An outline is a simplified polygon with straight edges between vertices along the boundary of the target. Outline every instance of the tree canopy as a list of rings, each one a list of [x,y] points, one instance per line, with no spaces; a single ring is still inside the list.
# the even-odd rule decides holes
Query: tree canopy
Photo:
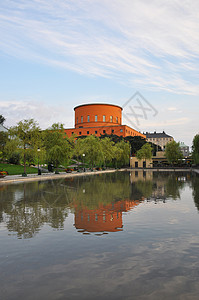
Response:
[[[49,164],[53,164],[55,167],[57,172],[57,169],[60,164],[63,164],[68,162],[72,155],[72,146],[71,142],[66,135],[63,128],[63,124],[58,123],[54,123],[50,128],[44,131],[44,145],[46,152],[46,162]]]
[[[146,161],[147,159],[151,159],[152,157],[152,149],[153,151],[151,144],[148,143],[144,144],[141,148],[141,149],[136,152],[136,157],[140,160],[144,159]]]
[[[16,146],[16,147],[23,157],[24,170],[24,174],[26,174],[26,163],[27,159],[28,149],[31,149],[31,151],[37,151],[40,137],[40,131],[41,133],[40,127],[39,127],[37,122],[33,119],[27,119],[29,120],[25,120],[18,122],[16,126],[10,128],[9,133],[11,137],[10,143],[11,142],[12,144],[11,140],[15,140]],[[14,144],[13,142],[12,146],[12,148]]]
[[[183,157],[183,155],[180,149],[180,144],[174,141],[169,142],[166,146],[165,151],[165,155],[167,159],[170,164],[177,164]]]
[[[193,140],[193,143],[192,148],[193,152],[192,154],[193,160],[195,164],[199,164],[199,134],[195,135],[195,136]]]

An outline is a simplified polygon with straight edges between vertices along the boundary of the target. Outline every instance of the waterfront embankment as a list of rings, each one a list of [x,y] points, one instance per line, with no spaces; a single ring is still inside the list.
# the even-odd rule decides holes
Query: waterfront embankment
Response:
[[[73,173],[75,172],[69,173],[61,173],[57,174],[53,173],[47,173],[39,175],[35,174],[29,174],[25,177],[24,177],[21,175],[9,175],[3,178],[0,178],[0,185],[14,183],[19,183],[33,181],[38,181],[53,180],[57,179],[74,177],[81,176],[95,175],[97,174],[112,173],[117,171],[119,170],[113,169],[108,169],[110,170],[96,171],[79,172]],[[126,169],[121,169],[118,171],[123,171]]]

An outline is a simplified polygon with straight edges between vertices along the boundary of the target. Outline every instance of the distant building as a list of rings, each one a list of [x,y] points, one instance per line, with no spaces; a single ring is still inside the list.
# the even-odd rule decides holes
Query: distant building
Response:
[[[184,157],[188,157],[190,153],[189,150],[189,146],[185,145],[184,142],[180,142],[180,149]]]
[[[8,132],[8,129],[1,124],[0,125],[0,132]]]
[[[165,133],[164,131],[160,133],[158,133],[155,131],[154,133],[150,133],[146,132],[146,141],[149,142],[150,142],[156,145],[160,146],[163,151],[165,150],[166,144],[174,140],[173,137]]]
[[[108,104],[102,104],[96,103],[92,104],[85,104],[74,107],[75,115],[75,128],[65,129],[65,132],[69,138],[73,134],[77,136],[85,136],[94,135],[98,136],[107,134],[108,135],[114,134],[115,135],[124,137],[129,136],[140,136],[146,139],[145,135],[126,125],[122,125],[122,107],[116,105]]]

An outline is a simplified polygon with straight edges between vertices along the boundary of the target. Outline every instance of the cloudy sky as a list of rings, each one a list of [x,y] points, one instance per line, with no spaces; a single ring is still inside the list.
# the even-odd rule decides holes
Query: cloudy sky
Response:
[[[43,129],[55,122],[63,122],[66,128],[74,126],[74,106],[85,103],[102,102],[124,106],[124,112],[123,123],[135,127],[142,132],[165,131],[179,141],[183,141],[191,146],[193,137],[199,130],[199,122],[198,118],[199,108],[199,4],[198,0],[99,0],[3,0],[0,4],[0,112],[6,119],[5,126],[12,126],[22,119],[35,118]],[[138,91],[136,96],[132,97]]]

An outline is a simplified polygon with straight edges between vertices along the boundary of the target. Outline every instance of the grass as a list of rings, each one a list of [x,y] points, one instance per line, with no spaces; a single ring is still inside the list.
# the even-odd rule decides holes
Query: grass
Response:
[[[7,171],[8,173],[8,175],[19,175],[23,173],[24,173],[24,167],[20,165],[15,165],[3,163],[0,163],[0,171]],[[38,172],[37,168],[31,167],[26,166],[26,173],[29,174],[33,174],[38,173]]]

